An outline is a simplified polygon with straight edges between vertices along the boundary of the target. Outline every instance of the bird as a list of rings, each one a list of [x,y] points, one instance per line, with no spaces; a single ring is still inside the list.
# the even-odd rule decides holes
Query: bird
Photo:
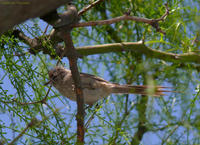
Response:
[[[76,7],[71,3],[70,2],[67,6],[67,12],[66,10],[63,14],[59,15],[60,19],[57,20],[53,26],[53,27],[57,29],[58,28],[64,27],[75,23],[79,21],[78,13]]]
[[[80,73],[81,82],[85,104],[87,104],[91,106],[97,102],[97,101],[102,99],[114,93],[115,94],[134,94],[149,95],[157,97],[164,95],[163,92],[172,92],[167,90],[163,90],[164,88],[168,88],[169,87],[157,86],[134,85],[130,85],[124,84],[126,85],[121,85],[116,83],[112,83],[103,79],[103,78],[93,75],[85,73]],[[48,72],[49,77],[49,81],[45,84],[50,84],[54,86],[62,95],[70,99],[71,100],[76,101],[75,85],[74,84],[71,71],[61,66],[57,66]]]

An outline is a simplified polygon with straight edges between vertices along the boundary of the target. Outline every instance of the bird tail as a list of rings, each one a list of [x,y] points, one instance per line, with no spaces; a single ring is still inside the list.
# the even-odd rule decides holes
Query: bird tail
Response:
[[[126,85],[112,84],[112,88],[111,86],[112,93],[128,94],[136,94],[147,95],[156,96],[158,97],[162,95],[165,95],[164,92],[171,92],[173,91],[164,90],[170,87],[155,86],[151,86],[137,85]]]

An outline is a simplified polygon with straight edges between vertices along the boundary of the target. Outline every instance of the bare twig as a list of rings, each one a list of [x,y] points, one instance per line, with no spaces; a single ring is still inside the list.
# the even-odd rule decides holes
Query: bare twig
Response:
[[[161,145],[164,145],[172,134],[178,129],[179,125],[176,125],[175,127],[166,138],[162,141]]]
[[[126,96],[125,108],[124,111],[125,109],[125,114],[129,113],[128,112],[128,108],[129,96],[127,93]]]
[[[199,34],[200,33],[197,33],[193,41],[192,40],[192,44],[193,46],[196,42],[200,41],[198,40]]]
[[[49,24],[46,25],[48,26],[46,26],[44,31],[43,34],[43,35],[46,34],[47,30],[48,30]]]
[[[22,31],[18,30],[14,30],[13,33],[13,35],[17,38],[21,40],[26,44],[30,46],[29,53],[33,54],[36,55],[34,54],[41,52],[39,51],[43,51],[44,54],[48,54],[52,57],[54,57],[61,54],[62,48],[60,48],[60,45],[56,45],[56,46],[54,45],[57,44],[62,41],[58,36],[57,37],[55,32],[48,35],[45,36],[47,37],[37,38],[37,37],[32,39],[32,38],[29,37],[25,35]],[[42,42],[49,42],[47,43],[51,42],[51,44],[56,47],[55,48],[54,48],[56,52],[56,56],[55,53],[53,56],[52,52],[53,51],[48,49],[42,45]],[[15,56],[21,56],[21,54],[17,55]],[[49,39],[46,39],[47,38]]]
[[[169,16],[169,10],[167,4],[165,4],[166,10],[166,11],[160,18],[156,19],[141,18],[141,17],[132,16],[125,14],[125,15],[110,19],[106,20],[92,21],[88,22],[84,22],[72,25],[72,27],[83,27],[92,26],[103,25],[107,25],[119,22],[123,20],[131,20],[133,21],[146,23],[152,25],[157,31],[165,34],[165,32],[161,30],[161,28],[159,26],[158,22],[160,21],[164,21],[164,19],[165,19],[168,14]]]
[[[36,38],[32,39],[24,34],[24,33],[19,30],[15,30],[14,29],[13,34],[16,38],[18,38],[23,41],[28,45],[31,47],[35,47],[39,45],[41,45],[38,41],[38,39]]]
[[[134,16],[124,15],[122,16],[121,16],[113,18],[106,20],[93,21],[78,23],[79,24],[75,24],[71,27],[83,27],[92,26],[103,25],[107,25],[119,22],[123,20],[130,20],[138,22],[142,22],[146,23],[151,24],[155,21],[157,20],[151,19],[138,17]]]
[[[28,124],[21,132],[18,136],[11,141],[8,145],[14,145],[16,141],[17,141],[25,134],[28,129],[34,126],[38,123],[38,120],[35,118],[33,118],[29,124],[28,122]]]
[[[87,129],[92,120],[93,118],[94,120],[94,116],[98,111],[101,107],[102,106],[97,104],[95,107],[95,110],[94,111],[88,120],[85,124],[85,129]]]
[[[154,127],[154,128],[150,130],[154,132],[161,131],[162,131],[166,129],[169,129],[169,127],[173,127],[177,125],[181,126],[185,124],[184,123],[183,121],[179,121],[179,122],[172,123],[168,123],[167,125],[157,128]],[[156,124],[151,124],[151,126],[159,126]]]
[[[78,12],[78,16],[84,15],[83,14],[83,13],[87,12],[87,11],[96,5],[105,0],[98,0],[89,5],[85,7],[81,10]]]
[[[154,20],[159,21],[164,21],[164,20],[167,16],[168,14],[169,16],[169,10],[168,5],[169,4],[165,3],[165,9],[166,9],[165,13],[161,16],[162,17]]]
[[[162,18],[154,19],[154,21],[149,25],[152,25],[156,30],[158,32],[165,34],[165,32],[159,27],[159,23],[157,22],[162,21],[164,21],[167,16],[168,14],[169,16],[169,10],[167,2],[165,5],[166,10],[164,14],[162,14],[164,15],[160,17]]]
[[[44,98],[41,100],[33,102],[27,102],[29,103],[25,102],[27,103],[17,101],[16,99],[12,99],[12,101],[2,101],[1,99],[1,102],[6,103],[14,103],[14,102],[21,105],[25,106],[26,105],[36,104],[41,103],[42,104],[46,104],[46,101],[49,93],[52,86],[50,86]]]

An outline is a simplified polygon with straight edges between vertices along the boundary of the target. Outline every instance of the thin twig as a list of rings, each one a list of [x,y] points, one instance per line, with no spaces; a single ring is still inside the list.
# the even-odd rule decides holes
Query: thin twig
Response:
[[[135,16],[134,16],[125,15],[121,16],[105,20],[101,20],[95,21],[84,22],[72,25],[72,27],[83,27],[92,26],[103,25],[107,25],[119,22],[123,20],[130,20],[138,22],[142,22],[150,24],[153,23],[151,22],[156,20],[153,19],[143,18]]]
[[[125,114],[129,113],[128,112],[128,106],[129,98],[129,94],[126,94],[125,109]]]
[[[169,16],[169,10],[167,4],[165,4],[166,11],[165,12],[160,18],[156,19],[152,19],[144,18],[134,16],[126,15],[125,13],[125,15],[114,18],[113,18],[106,20],[93,21],[85,22],[80,23],[72,25],[72,27],[85,27],[92,26],[103,25],[107,25],[119,22],[123,20],[131,20],[133,21],[146,23],[152,25],[157,31],[165,34],[165,32],[160,29],[158,22],[160,21],[164,21],[164,19],[165,19],[168,14]]]
[[[14,103],[14,102],[21,105],[25,106],[26,105],[36,104],[41,103],[42,104],[46,104],[46,101],[49,93],[52,86],[50,86],[44,98],[41,100],[33,102],[25,102],[27,103],[17,101],[16,99],[12,99],[12,101],[2,101],[1,99],[1,102],[6,103]]]
[[[43,35],[46,34],[47,30],[48,30],[49,24],[46,25],[48,26],[46,26],[44,31],[43,34]]]
[[[11,141],[8,145],[14,145],[16,141],[17,141],[25,134],[28,129],[34,126],[38,123],[38,120],[35,118],[33,118],[29,124],[28,122],[28,124],[21,132],[18,136]]]
[[[166,9],[165,13],[161,16],[162,17],[154,20],[158,21],[162,21],[167,17],[165,16],[169,15],[169,10],[168,5],[169,4],[165,3],[165,11]]]
[[[161,144],[162,145],[164,145],[172,134],[178,129],[179,125],[176,125],[176,126],[166,138],[166,139],[163,140]]]
[[[89,5],[85,7],[78,12],[78,16],[84,15],[82,14],[86,12],[87,12],[87,11],[96,5],[105,0],[98,0]]]
[[[197,41],[198,43],[198,37],[199,33],[198,32],[192,42],[192,47]]]
[[[49,115],[44,117],[42,117],[44,118],[40,121],[35,118],[32,119],[30,123],[27,124],[27,125],[21,132],[18,136],[11,141],[12,142],[7,145],[14,145],[16,141],[17,141],[25,134],[28,129],[32,127],[37,125],[38,126],[52,116],[52,114]],[[63,108],[57,108],[59,109],[52,110],[53,114],[54,115],[62,109]],[[46,105],[50,108],[48,104]]]
[[[135,104],[131,106],[129,110],[128,108],[128,110],[124,112],[123,116],[122,116],[120,121],[119,122],[118,121],[116,125],[118,129],[116,130],[115,135],[116,136],[113,135],[114,138],[111,143],[110,141],[109,144],[116,144],[116,141],[120,131],[119,128],[123,128],[121,127],[124,122],[126,119],[128,117],[135,106]]]
[[[94,120],[94,115],[97,113],[101,106],[102,105],[98,105],[98,103],[95,107],[95,110],[94,111],[88,120],[85,124],[85,129],[87,129],[92,120],[93,118]]]

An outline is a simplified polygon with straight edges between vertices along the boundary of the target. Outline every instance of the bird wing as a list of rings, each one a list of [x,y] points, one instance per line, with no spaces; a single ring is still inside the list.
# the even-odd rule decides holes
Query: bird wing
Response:
[[[93,79],[97,80],[101,82],[103,82],[110,83],[108,81],[104,80],[104,79],[97,76],[85,73],[80,73],[80,77],[87,77],[89,79]]]

